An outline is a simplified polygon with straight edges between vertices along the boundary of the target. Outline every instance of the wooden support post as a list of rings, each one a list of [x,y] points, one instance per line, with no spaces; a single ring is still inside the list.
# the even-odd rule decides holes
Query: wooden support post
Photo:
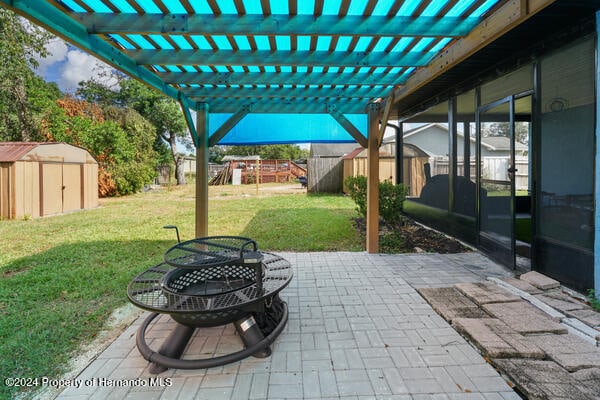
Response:
[[[368,107],[368,136],[367,159],[367,214],[366,237],[366,249],[368,253],[378,253],[379,217],[379,148],[380,144],[379,137],[379,104],[371,103]]]
[[[256,194],[258,197],[259,192],[260,176],[260,161],[258,158],[256,161],[255,175],[256,187]]]
[[[208,236],[208,161],[209,157],[208,148],[208,128],[209,109],[208,104],[204,103],[199,105],[197,112],[197,124],[196,128],[198,136],[198,141],[196,149],[196,188],[195,221],[195,237],[202,237]]]

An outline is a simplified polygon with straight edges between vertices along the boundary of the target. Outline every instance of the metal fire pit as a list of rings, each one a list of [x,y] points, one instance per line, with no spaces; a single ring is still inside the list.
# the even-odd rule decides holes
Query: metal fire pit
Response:
[[[282,331],[287,321],[287,304],[279,298],[278,293],[289,284],[293,276],[290,262],[274,254],[258,252],[256,242],[248,238],[227,236],[215,236],[195,239],[177,244],[165,253],[164,262],[141,273],[128,286],[127,293],[130,301],[139,307],[153,312],[138,330],[137,345],[144,358],[153,363],[152,372],[159,373],[168,368],[191,369],[211,367],[237,361],[251,355],[264,358],[271,354],[270,345]],[[233,323],[245,345],[245,350],[224,356],[207,359],[183,360],[179,358],[196,328],[210,327]],[[149,325],[160,313],[167,313],[178,323],[171,336],[167,338],[158,353],[150,349],[145,340],[145,333]]]

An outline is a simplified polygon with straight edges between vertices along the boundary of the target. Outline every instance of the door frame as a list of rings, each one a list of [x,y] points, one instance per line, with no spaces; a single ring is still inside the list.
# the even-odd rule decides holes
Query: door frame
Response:
[[[515,104],[516,100],[530,96],[531,98],[531,115],[530,122],[532,125],[530,132],[534,133],[535,109],[535,90],[531,89],[520,93],[514,94],[480,106],[476,108],[476,148],[477,194],[476,198],[477,210],[477,241],[478,247],[483,248],[481,245],[482,221],[481,193],[482,187],[482,162],[483,160],[481,148],[481,128],[482,120],[481,115],[490,110],[503,104],[508,104],[509,108],[509,139],[510,143],[508,167],[508,173],[515,174]],[[510,180],[510,193],[509,208],[510,244],[505,259],[499,259],[490,254],[490,256],[506,264],[506,260],[509,260],[507,267],[516,268],[516,233],[515,235],[516,221],[515,208],[516,200],[515,175]],[[532,208],[532,228],[535,213]],[[528,173],[533,173],[535,169],[530,167]],[[535,191],[531,187],[531,195],[533,198]],[[505,247],[501,243],[495,242],[500,247]],[[532,197],[532,207],[534,207],[535,201]],[[529,153],[529,157],[534,156]]]

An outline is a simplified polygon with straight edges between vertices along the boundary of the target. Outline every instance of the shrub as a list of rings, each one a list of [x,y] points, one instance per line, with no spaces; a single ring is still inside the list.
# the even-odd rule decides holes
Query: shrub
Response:
[[[356,204],[357,208],[356,209],[361,216],[366,217],[367,207],[367,178],[364,176],[350,176],[345,179],[344,183],[348,191],[349,195]]]
[[[395,224],[401,221],[401,216],[402,206],[408,192],[408,187],[402,184],[397,185],[387,181],[379,183],[379,212],[384,221],[390,224]]]
[[[402,205],[408,193],[408,187],[401,184],[395,184],[387,181],[379,183],[379,214],[384,221],[389,224],[397,224],[401,219],[401,215]],[[357,204],[357,210],[362,217],[366,217],[367,207],[367,178],[364,176],[351,176],[346,178],[344,183],[352,200]]]

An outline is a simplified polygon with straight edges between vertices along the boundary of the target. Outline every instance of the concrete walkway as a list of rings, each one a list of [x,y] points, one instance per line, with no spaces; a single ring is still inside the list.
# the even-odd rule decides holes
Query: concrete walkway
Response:
[[[287,327],[272,347],[273,355],[266,359],[250,358],[227,366],[204,370],[170,370],[157,376],[148,373],[148,365],[135,346],[135,333],[145,314],[129,328],[77,376],[75,383],[81,387],[67,387],[57,398],[64,399],[262,399],[304,398],[434,400],[516,400],[520,398],[474,348],[428,305],[414,288],[448,286],[458,283],[481,281],[490,276],[503,277],[511,273],[477,253],[449,255],[426,254],[382,255],[345,253],[279,253],[293,264],[295,273],[292,283],[282,293],[282,298],[288,302],[290,317]],[[209,357],[242,349],[241,341],[231,326],[197,330],[185,353],[188,358]],[[172,329],[170,318],[163,315],[147,334],[149,345],[156,350]]]

